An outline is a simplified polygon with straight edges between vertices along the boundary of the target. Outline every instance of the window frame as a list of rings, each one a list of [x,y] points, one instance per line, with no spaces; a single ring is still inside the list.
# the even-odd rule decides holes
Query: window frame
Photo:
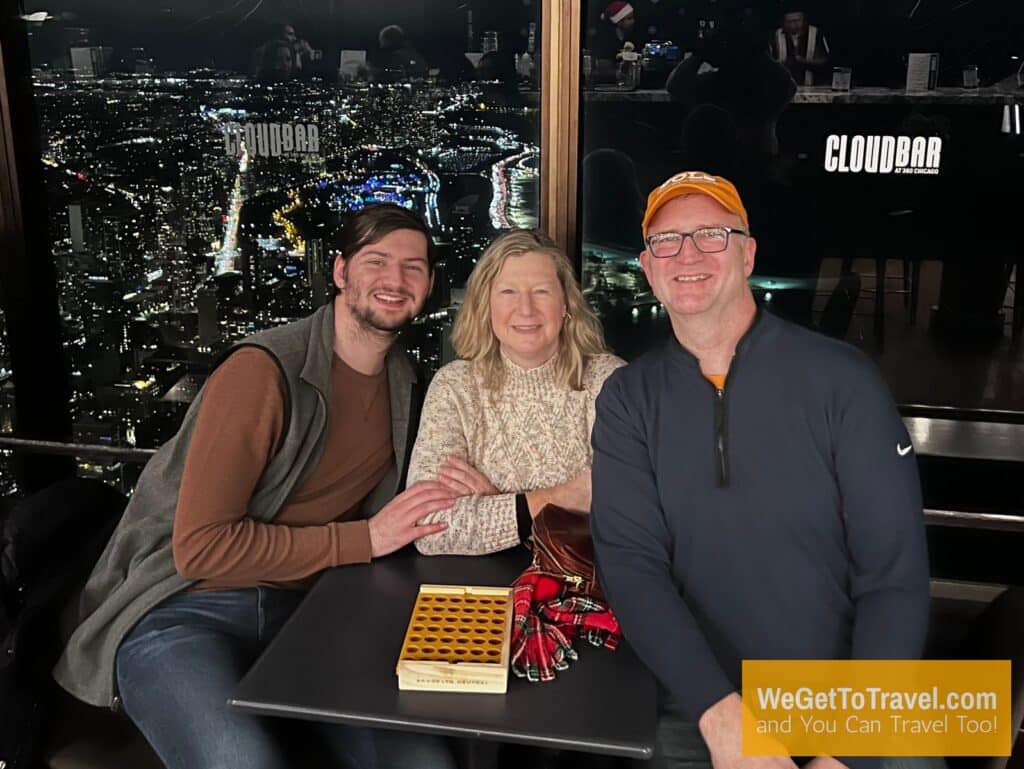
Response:
[[[540,225],[574,261],[579,274],[581,266],[578,250],[579,238],[577,231],[580,201],[578,193],[579,155],[581,140],[580,110],[581,106],[580,71],[582,4],[579,0],[544,0],[542,12],[541,134]]]

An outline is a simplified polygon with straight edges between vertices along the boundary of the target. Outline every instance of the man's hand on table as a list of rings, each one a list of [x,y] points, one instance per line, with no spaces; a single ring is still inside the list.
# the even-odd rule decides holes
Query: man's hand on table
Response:
[[[420,481],[397,495],[368,522],[372,557],[377,558],[391,553],[421,537],[442,532],[447,526],[447,522],[427,523],[421,525],[417,522],[430,514],[450,508],[457,495],[444,485],[435,481]]]
[[[698,725],[701,734],[710,752],[714,769],[796,769],[795,763],[788,756],[743,756],[742,751],[742,701],[739,695],[734,692],[723,698],[706,710],[699,720]],[[823,765],[819,769],[833,769]]]

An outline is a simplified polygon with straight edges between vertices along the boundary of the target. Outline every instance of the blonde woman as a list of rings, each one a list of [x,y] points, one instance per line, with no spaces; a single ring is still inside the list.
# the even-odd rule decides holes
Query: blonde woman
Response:
[[[588,513],[590,508],[591,433],[595,399],[609,373],[625,363],[606,350],[598,321],[583,298],[567,256],[547,236],[531,230],[513,230],[500,235],[483,253],[468,281],[466,296],[454,326],[453,343],[459,358],[438,371],[428,390],[409,470],[408,484],[428,479],[441,481],[459,496],[450,509],[430,515],[424,522],[446,522],[445,531],[416,540],[417,549],[424,554],[485,554],[518,545],[530,532],[532,520],[547,502]]]

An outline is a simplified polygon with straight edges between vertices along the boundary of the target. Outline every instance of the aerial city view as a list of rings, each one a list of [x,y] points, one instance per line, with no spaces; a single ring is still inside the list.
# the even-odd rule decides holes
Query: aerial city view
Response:
[[[330,298],[333,235],[344,213],[383,200],[415,209],[426,218],[440,253],[435,291],[427,313],[403,334],[402,343],[423,365],[435,370],[451,353],[445,339],[466,280],[480,252],[501,228],[537,225],[539,113],[525,80],[446,78],[433,68],[421,73],[382,71],[365,64],[331,78],[260,66],[246,72],[200,67],[165,70],[140,47],[127,54],[92,42],[92,29],[63,29],[63,40],[80,35],[79,45],[49,46],[34,62],[33,82],[43,144],[51,241],[57,270],[64,346],[71,377],[75,441],[84,443],[152,449],[169,438],[220,353],[253,332],[304,316]],[[79,471],[116,481],[122,468],[82,462]],[[8,376],[3,336],[0,332],[0,383]],[[0,417],[10,422],[10,407]]]

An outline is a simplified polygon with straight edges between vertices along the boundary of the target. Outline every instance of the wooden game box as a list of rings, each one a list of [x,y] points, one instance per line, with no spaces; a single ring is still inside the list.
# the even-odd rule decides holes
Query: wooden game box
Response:
[[[510,654],[511,625],[513,615],[512,588],[422,584],[420,588],[403,643],[396,670],[400,690],[454,692],[505,693],[507,689]]]

